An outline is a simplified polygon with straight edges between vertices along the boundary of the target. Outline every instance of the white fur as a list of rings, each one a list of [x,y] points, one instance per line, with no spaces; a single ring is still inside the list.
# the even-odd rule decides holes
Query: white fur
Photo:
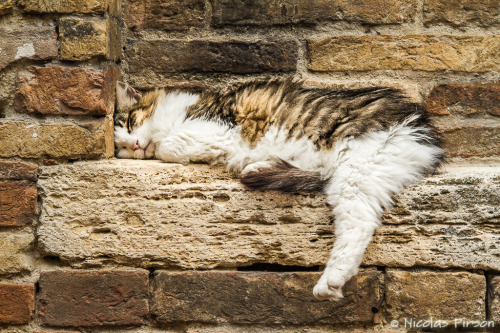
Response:
[[[392,195],[400,191],[404,185],[415,180],[432,166],[442,153],[440,148],[420,143],[426,137],[421,134],[427,129],[409,127],[408,123],[415,119],[410,119],[386,131],[370,132],[358,138],[345,138],[336,143],[332,150],[318,151],[308,139],[288,139],[285,132],[277,128],[270,128],[254,148],[242,139],[239,126],[231,128],[226,124],[207,120],[186,118],[186,109],[197,101],[198,96],[184,93],[173,93],[163,97],[151,119],[130,134],[117,128],[115,132],[117,142],[126,146],[119,151],[118,157],[141,158],[139,154],[131,154],[126,147],[137,140],[141,145],[151,143],[156,147],[155,156],[163,161],[184,163],[201,161],[213,164],[225,164],[232,172],[244,174],[270,165],[274,159],[280,158],[303,170],[320,172],[323,177],[330,180],[325,191],[329,203],[333,207],[336,239],[324,272],[313,291],[316,298],[337,300],[342,297],[341,288],[357,271],[367,247],[375,230],[380,224],[379,219],[384,209],[392,204]]]

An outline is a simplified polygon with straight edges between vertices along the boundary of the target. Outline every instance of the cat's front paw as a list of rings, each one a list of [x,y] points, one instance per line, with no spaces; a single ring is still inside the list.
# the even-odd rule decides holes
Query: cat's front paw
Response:
[[[344,284],[341,279],[336,279],[333,277],[332,279],[328,279],[328,273],[325,271],[316,285],[313,290],[313,293],[316,298],[320,300],[326,300],[337,301],[343,298],[342,289]]]

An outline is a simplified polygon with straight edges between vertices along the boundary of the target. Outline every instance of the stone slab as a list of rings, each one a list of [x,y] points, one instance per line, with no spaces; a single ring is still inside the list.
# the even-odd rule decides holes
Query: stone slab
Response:
[[[325,264],[334,239],[332,218],[324,196],[320,195],[249,191],[221,169],[204,165],[189,165],[185,166],[154,161],[112,160],[97,162],[80,162],[69,165],[47,166],[41,167],[38,183],[42,206],[38,236],[42,252],[56,256],[76,267],[112,263],[145,267],[179,267],[189,269],[208,269],[218,267],[236,267],[265,262],[286,265],[312,266]],[[500,270],[500,250],[496,244],[500,243],[499,166],[448,166],[445,173],[429,177],[409,187],[396,198],[396,206],[383,216],[384,227],[379,228],[364,258],[364,265],[404,267],[419,266],[472,268],[494,270]]]

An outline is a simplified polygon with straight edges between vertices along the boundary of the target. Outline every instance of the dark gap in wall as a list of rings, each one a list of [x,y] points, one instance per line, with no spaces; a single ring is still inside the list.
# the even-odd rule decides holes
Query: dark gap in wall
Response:
[[[377,266],[376,269],[377,267],[377,271],[384,272],[385,274],[386,270],[386,267],[384,266]]]
[[[240,271],[258,271],[281,272],[292,272],[309,271],[316,272],[320,271],[321,266],[317,265],[308,267],[301,266],[287,265],[274,264],[266,263],[257,263],[248,266],[238,267],[237,270]]]
[[[43,259],[48,263],[55,265],[61,265],[62,263],[62,261],[60,257],[59,256],[47,255],[49,256],[44,256]]]

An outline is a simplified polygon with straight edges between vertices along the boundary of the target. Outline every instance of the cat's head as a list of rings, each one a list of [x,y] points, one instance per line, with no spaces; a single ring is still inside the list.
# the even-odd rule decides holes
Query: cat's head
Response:
[[[127,84],[122,82],[118,82],[117,87],[117,108],[115,120],[115,145],[117,152],[117,157],[122,158],[134,158],[138,159],[151,158],[154,156],[155,146],[152,140],[152,116],[155,110],[160,97],[161,91],[155,91],[147,93],[143,96]]]

